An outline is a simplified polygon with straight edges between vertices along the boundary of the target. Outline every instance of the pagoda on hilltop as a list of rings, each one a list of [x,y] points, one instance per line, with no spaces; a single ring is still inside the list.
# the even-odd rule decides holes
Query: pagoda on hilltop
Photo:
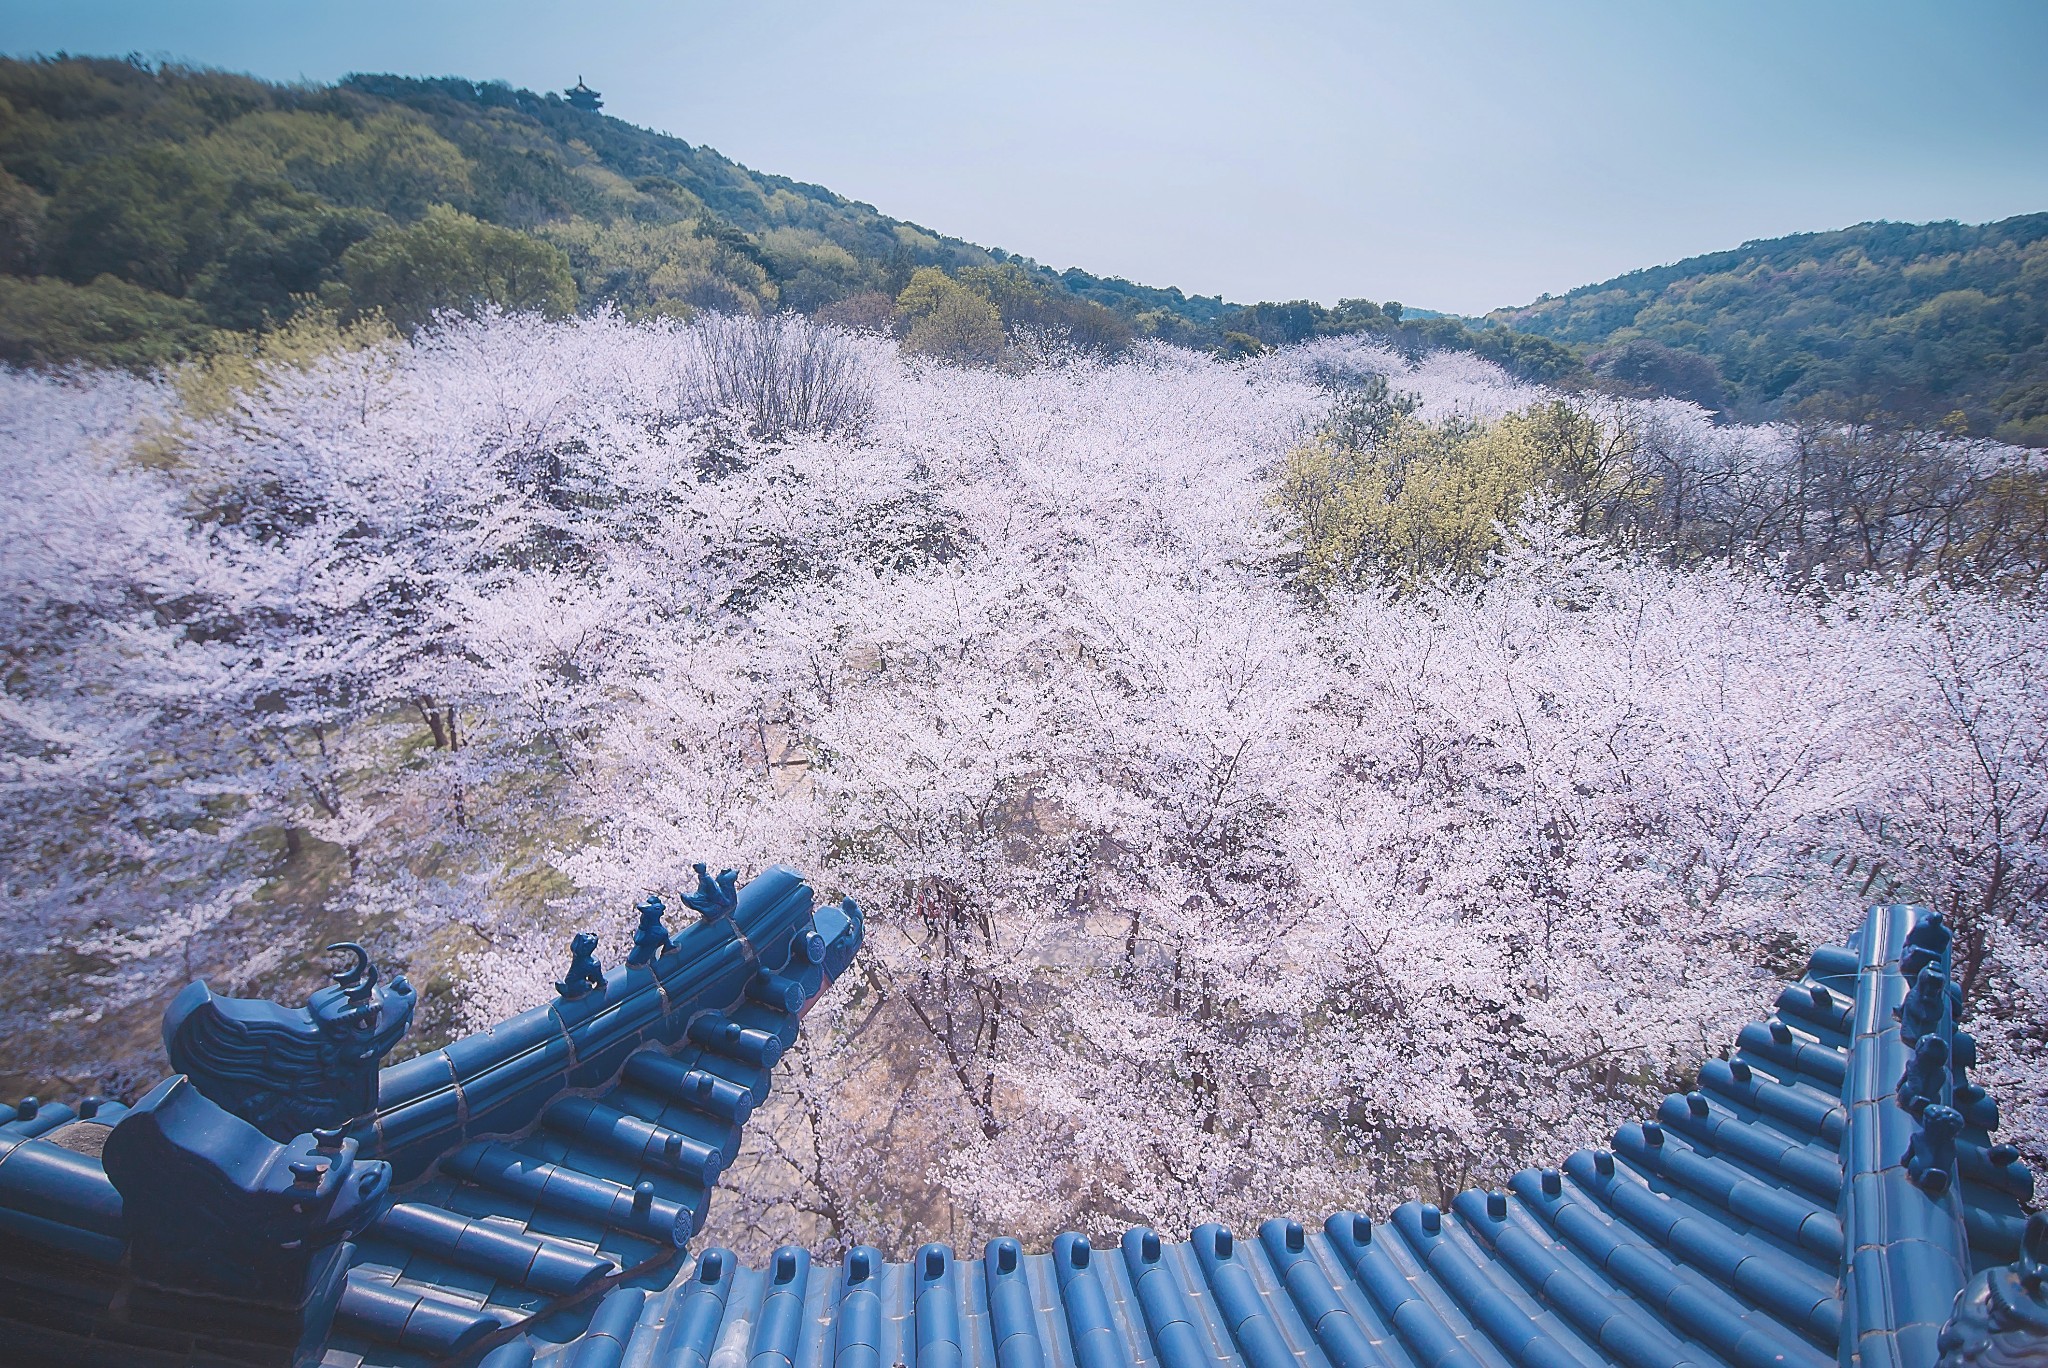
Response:
[[[580,75],[577,84],[564,91],[568,103],[575,108],[587,112],[598,112],[603,104],[600,92],[587,87]]]

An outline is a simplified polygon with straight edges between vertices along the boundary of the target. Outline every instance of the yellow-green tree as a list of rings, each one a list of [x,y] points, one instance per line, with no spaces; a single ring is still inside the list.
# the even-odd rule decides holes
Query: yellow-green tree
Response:
[[[1005,340],[1000,313],[992,301],[952,280],[935,268],[917,269],[896,300],[896,319],[905,349],[965,364],[988,364],[998,358]]]
[[[1647,490],[1635,469],[1636,435],[1627,427],[1607,425],[1563,402],[1542,404],[1482,426],[1458,419],[1430,424],[1402,411],[1386,414],[1368,443],[1354,446],[1328,431],[1289,454],[1277,497],[1299,521],[1307,577],[1318,585],[1381,578],[1404,584],[1437,572],[1463,576],[1480,573],[1500,542],[1500,529],[1518,516],[1531,496],[1541,493],[1588,534],[1621,531]]]

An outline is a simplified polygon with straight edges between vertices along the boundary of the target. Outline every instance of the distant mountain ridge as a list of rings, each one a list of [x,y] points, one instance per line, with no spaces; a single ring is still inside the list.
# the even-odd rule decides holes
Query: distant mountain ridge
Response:
[[[989,271],[1012,312],[1085,338],[1127,327],[1037,264],[898,220],[824,188],[750,170],[708,148],[632,126],[572,101],[488,82],[358,74],[332,86],[288,86],[238,75],[97,58],[0,61],[0,361],[43,366],[79,360],[147,369],[323,306],[344,316],[378,310],[400,324],[479,299],[521,309],[616,307],[630,314],[852,307],[855,321],[887,321],[894,298],[918,269]],[[1200,315],[1224,305],[1080,274],[1078,289]]]
[[[1868,223],[1844,229],[1767,239],[1622,276],[1488,316],[1499,323],[1589,350],[1595,372],[1653,369],[1664,347],[1711,361],[1731,406],[1763,414],[1806,404],[1873,407],[1928,419],[1959,413],[1970,431],[2034,445],[2048,445],[2048,212],[1981,225]]]
[[[245,76],[111,59],[0,60],[0,363],[157,366],[220,347],[314,309],[413,326],[439,309],[483,302],[556,311],[612,306],[630,315],[797,310],[860,326],[889,327],[936,354],[981,360],[1020,330],[1061,332],[1083,346],[1113,351],[1137,335],[1234,356],[1317,336],[1369,332],[1408,352],[1439,346],[1473,351],[1530,380],[1680,395],[1752,417],[1806,405],[1890,410],[1916,422],[1961,418],[1969,430],[2048,446],[2048,213],[1980,226],[1878,224],[1766,241],[1641,271],[1476,321],[1362,299],[1237,303],[1042,264],[898,219],[823,187],[749,169],[712,149],[603,115],[587,86],[545,94],[469,79],[354,75],[332,86],[282,85]]]

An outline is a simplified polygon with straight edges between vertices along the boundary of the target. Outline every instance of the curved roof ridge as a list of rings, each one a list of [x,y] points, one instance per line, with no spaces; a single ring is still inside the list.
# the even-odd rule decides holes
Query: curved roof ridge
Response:
[[[1446,1209],[1411,1200],[1379,1220],[1347,1210],[1314,1227],[1276,1217],[1247,1239],[1213,1223],[1176,1242],[1141,1226],[1105,1250],[1070,1232],[1040,1254],[1005,1236],[970,1261],[935,1243],[898,1263],[863,1245],[826,1267],[795,1246],[776,1250],[763,1270],[748,1268],[728,1249],[709,1249],[665,1286],[611,1292],[576,1333],[524,1336],[483,1359],[488,1368],[637,1361],[778,1368],[1501,1368],[1595,1365],[1932,1365],[1939,1331],[1973,1269],[2016,1259],[2032,1177],[2011,1149],[1989,1142],[1997,1110],[1965,1077],[1975,1044],[1955,1027],[1944,923],[1925,908],[1873,907],[1847,946],[1822,947],[1772,1010],[1645,1121],[1621,1126],[1607,1149],[1577,1151],[1556,1168],[1522,1170],[1499,1189],[1462,1191]],[[1905,1075],[1922,1037],[1941,1040],[1955,1060],[1917,1096]],[[1935,1014],[1918,1020],[1905,1002],[1926,975]],[[1951,1135],[1939,1108],[1969,1113]]]
[[[1990,1337],[2048,1349],[2048,1216],[2026,1221],[2035,1181],[2012,1147],[1996,1143],[1997,1103],[1969,1080],[1976,1042],[1957,1026],[1947,924],[1924,907],[1873,907],[1847,945],[1820,948],[1797,980],[1683,1091],[1597,1148],[1438,1205],[1410,1200],[1378,1218],[1343,1210],[1314,1226],[1279,1215],[1245,1235],[1208,1223],[1180,1241],[1140,1226],[1103,1250],[1069,1232],[1042,1253],[998,1237],[971,1260],[931,1243],[901,1263],[860,1245],[832,1265],[785,1246],[757,1270],[720,1247],[683,1258],[712,1192],[812,1000],[851,962],[864,930],[856,904],[819,908],[795,872],[773,868],[744,887],[700,868],[695,925],[671,935],[659,899],[646,899],[626,966],[607,974],[581,935],[555,1001],[378,1074],[375,1111],[345,1126],[277,1140],[237,1113],[234,1088],[208,1094],[210,1069],[239,1086],[265,1070],[230,1027],[132,1110],[107,1099],[0,1109],[0,1343],[76,1363],[318,1362],[330,1368],[457,1362],[512,1368],[658,1363],[723,1368],[1587,1368],[1599,1364],[1920,1368]],[[234,1268],[215,1260],[180,1290],[151,1283],[135,1261],[140,1232],[170,1248],[259,1248],[316,1197],[322,1244],[299,1305],[233,1301]],[[209,1221],[220,1196],[256,1226],[184,1229],[180,1201]],[[188,1189],[156,1191],[143,1138]],[[137,1123],[111,1180],[101,1154],[130,1117]]]

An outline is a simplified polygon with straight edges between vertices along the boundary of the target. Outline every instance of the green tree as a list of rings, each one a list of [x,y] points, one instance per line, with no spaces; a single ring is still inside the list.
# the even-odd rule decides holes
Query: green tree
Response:
[[[382,231],[348,249],[340,261],[351,307],[359,314],[378,309],[395,325],[409,330],[421,326],[442,310],[470,311],[482,306],[560,315],[575,308],[576,288],[569,261],[559,248],[512,230],[489,225],[446,206],[434,206],[417,225]]]
[[[83,286],[53,278],[27,279],[0,274],[0,363],[22,366],[54,366],[70,362],[147,371],[209,347],[217,336],[196,305],[106,275]]]
[[[49,207],[46,258],[51,272],[80,285],[107,274],[162,293],[181,296],[218,249],[230,200],[231,182],[176,146],[160,143],[124,156],[86,163],[68,174]]]
[[[989,364],[999,357],[1005,340],[1000,312],[988,299],[952,280],[936,268],[926,267],[916,270],[896,300],[896,316],[905,349],[965,364]]]

